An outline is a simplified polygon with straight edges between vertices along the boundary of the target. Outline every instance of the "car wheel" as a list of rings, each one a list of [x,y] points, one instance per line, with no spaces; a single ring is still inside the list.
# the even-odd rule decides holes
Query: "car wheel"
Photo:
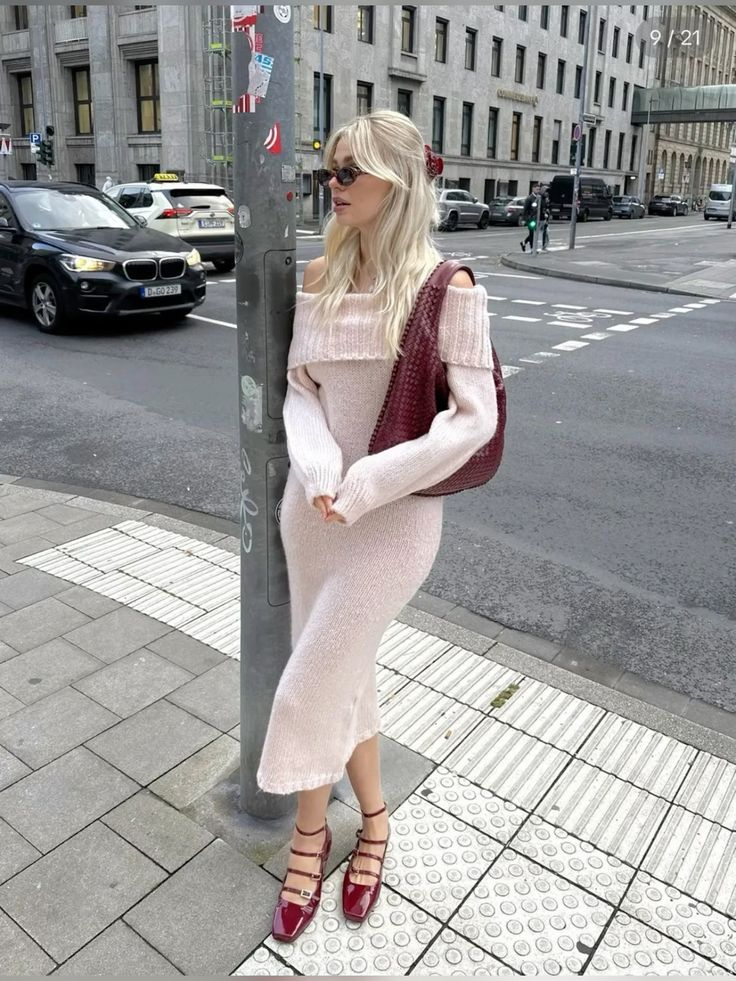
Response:
[[[453,212],[448,215],[444,227],[444,229],[448,231],[453,231],[457,229],[458,223],[458,216],[456,212]]]
[[[488,227],[489,223],[489,215],[485,212],[481,217],[480,222],[479,220],[478,226],[480,229],[484,229]]]
[[[705,213],[704,213],[703,217],[705,221],[708,221],[709,219],[709,215]]]
[[[589,213],[587,209],[585,209],[580,213],[579,220],[582,222],[587,222],[589,217]]]
[[[610,211],[604,216],[604,220],[606,221],[610,221],[612,218],[612,212]]]
[[[42,332],[51,334],[60,332],[66,323],[67,313],[62,291],[56,279],[49,273],[42,273],[33,280],[29,293],[29,305],[31,313],[38,329]]]
[[[233,270],[235,266],[235,259],[225,258],[214,259],[213,264],[217,272],[229,272]]]

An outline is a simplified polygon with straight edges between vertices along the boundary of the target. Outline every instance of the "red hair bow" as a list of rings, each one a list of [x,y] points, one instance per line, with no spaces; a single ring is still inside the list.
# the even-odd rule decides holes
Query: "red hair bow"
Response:
[[[444,163],[442,157],[433,153],[431,147],[425,144],[424,146],[425,156],[425,163],[428,175],[431,181],[443,173]]]

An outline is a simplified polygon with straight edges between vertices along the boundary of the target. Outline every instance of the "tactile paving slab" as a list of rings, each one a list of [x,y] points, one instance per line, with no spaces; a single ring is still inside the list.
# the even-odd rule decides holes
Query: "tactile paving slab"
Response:
[[[644,872],[639,872],[627,893],[622,908],[642,922],[655,928],[677,942],[689,947],[699,954],[717,963],[732,973],[736,974],[736,920],[730,919],[705,903],[694,901],[674,887],[661,882]]]
[[[656,833],[667,809],[671,806],[666,801],[579,760],[574,760],[537,809],[538,814],[554,825],[562,828],[629,864],[637,867]]]
[[[605,710],[543,683],[525,678],[516,692],[501,706],[491,711],[494,717],[541,740],[573,754],[585,741],[605,714]]]
[[[664,882],[732,917],[736,916],[736,833],[678,806],[673,806],[642,865],[643,870]]]
[[[689,949],[664,936],[658,931],[642,924],[623,913],[617,913],[584,973],[588,976],[699,975],[725,974],[723,969],[699,956]]]
[[[505,844],[509,841],[528,816],[527,812],[508,801],[505,801],[488,790],[477,786],[465,778],[448,770],[444,767],[438,767],[415,792],[418,795],[477,829]]]
[[[554,781],[572,760],[568,754],[521,732],[495,719],[484,718],[468,738],[444,761],[446,767],[530,811],[536,806]]]
[[[428,949],[422,959],[410,973],[411,975],[432,976],[503,976],[518,975],[518,972],[509,967],[449,928],[445,928]]]
[[[581,971],[611,916],[613,907],[510,849],[505,849],[448,925],[523,974],[575,974]]]
[[[614,714],[608,713],[577,755],[588,763],[668,800],[673,800],[697,752],[695,748],[643,726]]]
[[[377,662],[410,678],[414,678],[445,651],[451,647],[450,643],[418,629],[395,621],[385,631],[377,653]]]
[[[260,947],[249,956],[231,976],[294,976],[296,972],[284,964],[270,951],[264,947]]]
[[[725,827],[731,831],[736,831],[736,765],[707,753],[701,752],[695,762],[675,802]]]
[[[502,850],[501,844],[436,807],[414,793],[397,810],[391,817],[391,836],[386,856],[384,882],[417,905],[442,921],[448,920]]]
[[[497,664],[480,655],[453,645],[430,665],[419,672],[416,677],[423,684],[483,712],[491,712],[493,699],[510,686],[520,684],[523,678],[519,673]]]
[[[346,862],[325,880],[320,905],[314,918],[297,941],[291,944],[283,944],[269,937],[265,943],[288,964],[304,975],[376,975],[393,976],[406,974],[441,928],[441,923],[384,885],[378,901],[365,924],[357,924],[344,920],[341,905],[342,880],[346,867]]]
[[[534,814],[513,839],[513,847],[540,865],[582,887],[614,905],[618,904],[635,874],[635,869],[621,862],[618,858],[608,855],[588,842],[582,841],[560,828],[555,827]]]

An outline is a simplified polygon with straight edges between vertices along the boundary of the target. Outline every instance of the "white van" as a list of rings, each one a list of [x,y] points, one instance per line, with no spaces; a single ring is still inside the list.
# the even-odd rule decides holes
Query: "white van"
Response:
[[[712,184],[704,208],[704,220],[708,220],[712,218],[722,219],[726,220],[728,218],[732,187],[728,184]]]

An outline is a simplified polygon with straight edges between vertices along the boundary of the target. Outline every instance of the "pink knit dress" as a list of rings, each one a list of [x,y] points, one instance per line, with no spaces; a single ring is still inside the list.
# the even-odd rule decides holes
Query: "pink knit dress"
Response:
[[[316,296],[299,291],[288,363],[288,386],[284,415],[291,466],[281,507],[281,532],[286,554],[291,600],[292,651],[275,696],[257,778],[262,790],[282,795],[338,782],[356,746],[380,731],[375,679],[376,653],[384,631],[419,588],[431,570],[441,541],[443,498],[411,496],[414,491],[429,487],[457,470],[496,431],[497,411],[485,288],[449,288],[442,308],[439,341],[441,356],[447,367],[451,396],[449,408],[436,417],[428,435],[373,455],[366,453],[387,389],[393,364],[385,355],[382,329],[373,294],[348,294],[333,324],[319,323],[313,315]],[[325,523],[312,500],[328,494],[347,524]]]

